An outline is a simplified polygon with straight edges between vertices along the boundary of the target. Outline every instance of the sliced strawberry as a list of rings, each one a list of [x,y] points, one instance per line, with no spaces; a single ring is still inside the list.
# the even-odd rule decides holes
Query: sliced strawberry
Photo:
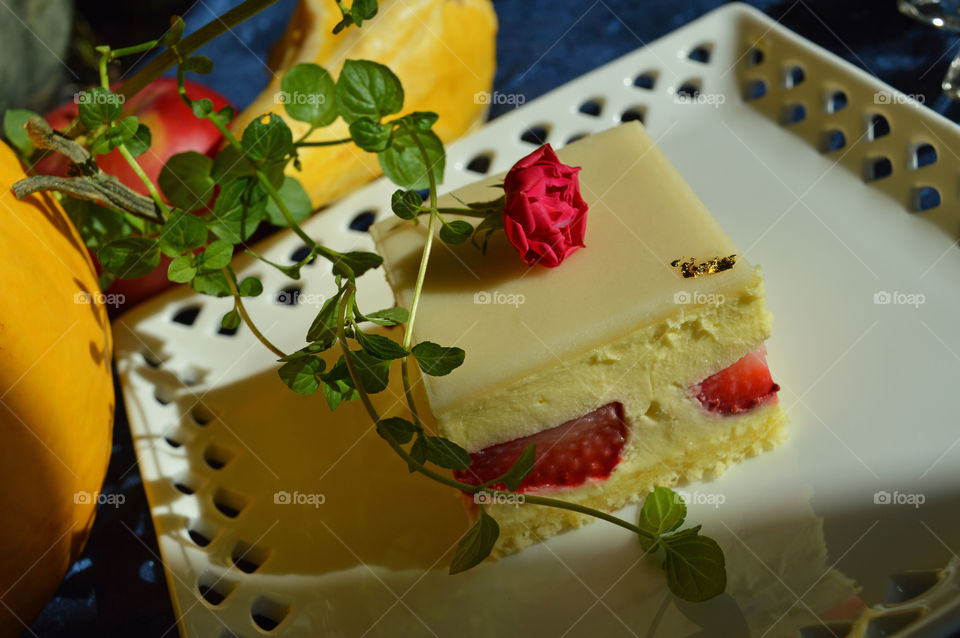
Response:
[[[780,388],[772,379],[765,357],[765,348],[761,346],[726,368],[704,380],[691,389],[706,410],[723,414],[734,414],[750,410],[776,398],[776,394]]]
[[[627,428],[624,422],[622,404],[611,403],[581,417],[532,435],[489,447],[471,454],[472,463],[469,469],[455,471],[456,478],[464,483],[478,485],[501,476],[510,469],[523,451],[532,442],[536,444],[536,458],[534,468],[522,482],[518,491],[522,492],[549,487],[575,487],[591,479],[606,479],[617,464],[627,436]],[[494,484],[495,488],[503,489],[503,484]]]

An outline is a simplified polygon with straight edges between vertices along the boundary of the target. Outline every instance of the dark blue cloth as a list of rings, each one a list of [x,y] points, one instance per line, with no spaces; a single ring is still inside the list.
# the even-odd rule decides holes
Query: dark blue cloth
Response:
[[[59,591],[31,628],[40,637],[117,636],[145,637],[177,635],[170,601],[128,428],[123,401],[118,395],[113,455],[104,491],[126,495],[123,507],[102,506],[83,557],[72,567]],[[718,0],[595,0],[495,0],[500,23],[495,90],[504,93],[522,93],[528,101],[603,64],[658,38],[724,3]],[[957,48],[957,37],[914,22],[897,13],[894,0],[817,0],[795,1],[756,0],[749,2],[788,27],[909,94],[922,94],[932,106],[938,99],[940,81]],[[200,79],[242,107],[255,98],[270,78],[265,62],[270,45],[281,35],[296,0],[281,0],[269,10],[205,47],[203,53],[215,60],[215,72]],[[189,29],[194,29],[236,4],[236,0],[208,0],[196,4],[186,17]],[[493,105],[493,117],[509,109],[511,105]]]

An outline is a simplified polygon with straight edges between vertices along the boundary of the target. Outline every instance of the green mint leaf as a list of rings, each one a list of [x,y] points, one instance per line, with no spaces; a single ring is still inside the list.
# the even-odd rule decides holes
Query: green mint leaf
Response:
[[[288,362],[303,357],[313,356],[322,352],[327,349],[316,343],[311,343],[304,347],[279,359],[280,362]]]
[[[405,444],[410,442],[415,434],[419,431],[415,424],[405,419],[397,417],[390,417],[379,421],[377,425],[377,430],[380,435],[385,438],[385,434],[400,444]]]
[[[214,106],[211,100],[207,98],[200,98],[202,99],[192,101],[191,106],[194,115],[199,119],[204,119],[212,113]]]
[[[340,293],[337,294],[325,300],[320,310],[309,328],[306,336],[306,340],[312,342],[319,341],[332,344],[337,337],[337,309],[340,298]]]
[[[365,333],[361,331],[357,331],[355,337],[365,352],[379,359],[388,360],[403,358],[409,354],[409,352],[393,340],[385,336]]]
[[[94,155],[99,155],[106,154],[113,150],[114,147],[111,143],[110,136],[105,132],[97,137],[90,143],[90,152]]]
[[[378,8],[378,4],[377,0],[354,0],[351,7],[350,11],[353,21],[357,27],[361,26],[364,20],[368,20],[372,18],[377,14]]]
[[[159,43],[160,45],[168,47],[175,45],[180,41],[183,35],[185,27],[185,23],[181,16],[174,15],[170,19],[170,27],[166,33],[160,38]]]
[[[404,92],[400,81],[389,68],[378,63],[366,60],[346,60],[336,84],[336,106],[339,113],[348,124],[363,116],[378,122],[384,116],[399,112],[403,107]]]
[[[454,220],[441,226],[439,233],[441,240],[448,244],[461,244],[467,241],[472,235],[474,228],[470,223],[462,220]]]
[[[232,309],[222,317],[221,326],[224,330],[234,330],[238,329],[242,320],[240,314],[236,309]]]
[[[464,350],[456,347],[444,347],[432,342],[426,341],[418,344],[412,348],[412,353],[416,359],[419,366],[424,373],[433,376],[442,376],[447,375],[463,363],[465,356]]]
[[[296,178],[285,175],[283,182],[278,191],[294,220],[299,223],[309,217],[312,212],[312,206],[309,196]],[[278,227],[287,227],[288,225],[281,211],[273,199],[268,198],[265,211],[268,222]]]
[[[167,274],[169,280],[178,283],[188,283],[196,276],[197,270],[192,262],[193,260],[191,255],[182,255],[173,258],[168,267]]]
[[[417,437],[409,451],[410,456],[421,465],[425,463],[426,459],[426,445],[424,436],[421,432]],[[409,471],[412,473],[416,471],[416,467],[412,464],[408,464]]]
[[[191,281],[190,285],[193,290],[201,294],[217,297],[222,297],[233,296],[225,276],[220,270],[197,274]]]
[[[434,464],[447,469],[465,469],[469,468],[471,461],[469,454],[461,447],[455,443],[445,438],[433,436],[423,436],[423,438],[427,460]]]
[[[362,117],[353,121],[349,126],[350,134],[355,144],[364,151],[376,153],[383,151],[389,146],[392,132],[392,125],[382,124],[366,117]]]
[[[326,127],[337,118],[335,95],[336,84],[328,72],[318,65],[310,63],[302,63],[294,66],[284,76],[281,83],[282,91],[279,96],[288,115],[293,119],[307,123],[314,127]]]
[[[160,250],[169,257],[175,257],[206,244],[208,234],[206,225],[203,220],[196,216],[179,210],[174,210],[163,226],[158,238]]]
[[[210,173],[211,178],[219,185],[223,186],[237,178],[249,176],[253,174],[253,170],[246,158],[236,149],[230,145],[226,145],[214,158],[212,167]]]
[[[663,566],[670,590],[681,599],[696,602],[705,601],[722,594],[726,586],[725,558],[721,548],[713,539],[699,534],[699,527],[682,531],[674,535],[661,537],[661,542],[665,550],[665,558]]]
[[[259,225],[265,214],[267,195],[262,185],[251,177],[235,179],[222,188],[214,204],[212,212],[208,217],[209,228],[220,238],[232,243],[241,243],[250,237]]]
[[[142,155],[149,149],[152,142],[152,136],[148,127],[144,124],[140,123],[137,127],[135,134],[125,142],[126,147],[129,153],[134,157],[138,157]]]
[[[369,394],[374,394],[385,390],[388,384],[389,378],[390,362],[370,355],[363,351],[351,351],[352,362],[362,388]],[[353,384],[348,381],[349,386]]]
[[[331,411],[335,411],[343,401],[349,401],[355,399],[359,396],[356,390],[351,387],[341,380],[337,380],[331,382],[323,381],[321,385],[328,406]]]
[[[638,515],[638,527],[659,537],[664,534],[674,531],[682,525],[687,513],[686,506],[682,499],[672,490],[662,487],[655,487],[653,491],[646,497]],[[649,551],[658,543],[640,535],[639,539],[644,550]]]
[[[172,155],[164,165],[158,178],[158,183],[162,192],[173,205],[188,211],[197,210],[206,206],[213,194],[215,183],[210,174],[213,166],[213,160],[206,156],[193,151]]]
[[[103,246],[116,239],[130,236],[136,231],[122,213],[85,200],[68,197],[64,197],[62,203],[66,213],[83,238],[88,248],[96,252]]]
[[[535,451],[535,443],[531,442],[524,450],[509,470],[494,482],[503,482],[509,491],[514,492],[519,488],[524,478],[533,470],[536,458]]]
[[[409,318],[409,310],[398,306],[396,307],[388,308],[364,315],[360,314],[358,310],[354,314],[359,321],[368,321],[380,326],[392,326],[402,324],[407,322]]]
[[[128,237],[115,240],[102,247],[97,254],[98,259],[105,270],[123,279],[135,279],[146,275],[153,271],[160,262],[160,251],[156,240],[143,237]]]
[[[314,394],[320,387],[320,375],[323,371],[325,366],[324,360],[318,357],[302,357],[285,363],[277,372],[285,384],[295,392],[306,395]]]
[[[263,286],[261,280],[254,276],[250,276],[243,279],[238,286],[238,291],[241,297],[256,297],[263,293]]]
[[[89,129],[94,130],[121,117],[123,108],[123,98],[116,94],[102,87],[95,87],[89,90],[82,92],[77,96],[79,120]]]
[[[138,128],[138,119],[134,116],[129,116],[119,120],[109,127],[105,134],[106,139],[108,140],[111,150],[116,147],[124,144],[135,136]]]
[[[445,163],[445,152],[442,142],[433,131],[421,131],[412,126],[402,126],[394,131],[390,147],[378,154],[378,160],[386,176],[397,185],[410,190],[422,190],[429,187],[428,168],[432,169],[437,183],[442,183]],[[418,138],[427,153],[428,162],[424,162],[422,154],[416,142]]]
[[[431,112],[415,111],[405,116],[405,118],[412,123],[418,129],[424,131],[429,131],[439,118],[438,113]]]
[[[334,262],[333,267],[334,274],[346,277],[358,277],[369,270],[377,268],[382,264],[383,260],[380,256],[375,253],[360,251],[354,251],[346,253],[340,254]],[[349,272],[343,269],[342,266],[349,268]]]
[[[391,207],[394,214],[402,219],[409,220],[416,218],[421,213],[423,200],[417,192],[410,190],[398,189],[393,194],[391,198]]]
[[[455,551],[449,570],[450,575],[455,574],[468,570],[484,561],[490,554],[499,536],[499,526],[495,519],[488,515],[484,508],[480,508],[480,516],[468,530],[459,543]]]
[[[4,112],[3,121],[3,134],[14,148],[18,151],[21,156],[28,157],[33,153],[35,147],[24,127],[28,119],[32,117],[40,117],[35,113],[29,110],[17,109],[9,109]]]
[[[188,58],[183,64],[184,72],[191,72],[199,74],[209,74],[213,69],[213,62],[207,57],[202,55],[199,55]]]
[[[253,120],[243,132],[241,140],[242,147],[249,158],[256,162],[276,162],[284,159],[293,149],[292,132],[282,118],[273,113],[266,113]]]
[[[223,240],[215,240],[206,246],[203,252],[199,254],[196,258],[197,267],[199,271],[204,272],[219,270],[229,265],[233,255],[233,244]]]
[[[236,115],[236,111],[231,105],[224,105],[218,110],[210,115],[209,119],[225,126],[229,125]]]

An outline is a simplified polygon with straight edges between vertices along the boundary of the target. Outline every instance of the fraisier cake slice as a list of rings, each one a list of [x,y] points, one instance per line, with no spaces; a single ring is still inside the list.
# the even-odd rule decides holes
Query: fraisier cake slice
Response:
[[[471,468],[456,473],[459,480],[476,485],[502,475],[530,442],[536,442],[537,462],[518,492],[544,494],[608,511],[642,499],[651,488],[718,475],[729,465],[779,442],[785,421],[765,358],[764,342],[772,330],[760,270],[749,263],[640,125],[632,122],[570,144],[557,153],[564,164],[578,167],[581,196],[589,204],[584,245],[556,268],[526,265],[501,232],[492,236],[485,255],[472,245],[434,244],[412,339],[460,347],[466,351],[465,364],[447,376],[422,378],[437,431],[471,452]],[[495,554],[510,553],[587,520],[571,512],[533,505],[491,504],[486,509],[502,526]],[[410,307],[427,224],[399,226],[391,219],[371,229],[399,305]],[[496,199],[503,174],[454,192],[459,201],[474,202]],[[447,195],[439,205],[458,207],[457,199]]]

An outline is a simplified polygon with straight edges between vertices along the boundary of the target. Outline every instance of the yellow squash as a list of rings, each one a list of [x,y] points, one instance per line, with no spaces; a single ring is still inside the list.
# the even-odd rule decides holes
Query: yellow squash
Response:
[[[0,349],[0,587],[0,638],[19,636],[56,589],[69,565],[78,557],[89,532],[110,453],[114,403],[111,369],[112,344],[107,315],[99,297],[96,274],[83,242],[58,203],[49,195],[34,195],[22,201],[15,200],[9,186],[26,175],[11,149],[0,142]]]
[[[232,128],[239,134],[255,117],[271,111],[284,114],[278,96],[281,90],[280,79],[285,71],[298,63],[312,62],[325,68],[336,78],[345,59],[369,59],[385,64],[400,78],[405,92],[404,111],[432,111],[440,114],[435,130],[446,143],[479,126],[484,121],[495,68],[496,15],[490,0],[381,0],[378,15],[358,28],[351,27],[334,36],[331,31],[341,17],[334,0],[301,0],[284,36],[275,46],[270,59],[275,78],[267,88],[238,118]],[[382,174],[376,156],[346,144],[328,147],[310,147],[300,150],[303,172],[288,171],[301,181],[316,208]],[[332,125],[313,134],[311,140],[328,140],[349,137],[347,126],[340,119]],[[308,125],[287,119],[297,139],[305,133]]]

